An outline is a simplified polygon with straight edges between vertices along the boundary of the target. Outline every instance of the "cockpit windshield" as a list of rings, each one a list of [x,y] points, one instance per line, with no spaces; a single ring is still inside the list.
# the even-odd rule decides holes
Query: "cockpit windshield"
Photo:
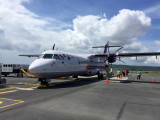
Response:
[[[64,60],[64,57],[62,55],[54,54],[55,55],[51,54],[42,54],[39,56],[39,60],[40,58],[49,59],[53,59],[60,60]]]
[[[42,58],[47,59],[52,59],[53,54],[44,54]]]

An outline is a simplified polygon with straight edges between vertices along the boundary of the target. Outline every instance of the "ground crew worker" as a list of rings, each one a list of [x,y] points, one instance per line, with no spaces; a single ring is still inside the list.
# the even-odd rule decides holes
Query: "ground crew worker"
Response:
[[[125,75],[128,77],[129,70],[127,69],[125,69]]]
[[[123,70],[122,73],[123,77],[125,77],[125,70]]]
[[[119,77],[120,79],[120,70],[118,68],[117,73],[117,79]]]
[[[139,79],[140,81],[141,77],[141,71],[139,69],[137,72],[137,79]]]

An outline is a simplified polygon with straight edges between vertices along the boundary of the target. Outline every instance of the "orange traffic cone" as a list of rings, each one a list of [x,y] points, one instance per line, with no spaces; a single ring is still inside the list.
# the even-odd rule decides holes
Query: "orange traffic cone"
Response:
[[[122,79],[122,75],[120,75],[120,79]]]
[[[155,82],[154,75],[152,81],[153,82]]]
[[[107,76],[106,83],[107,84],[109,84],[108,78]]]
[[[15,76],[16,78],[16,74],[15,72]]]

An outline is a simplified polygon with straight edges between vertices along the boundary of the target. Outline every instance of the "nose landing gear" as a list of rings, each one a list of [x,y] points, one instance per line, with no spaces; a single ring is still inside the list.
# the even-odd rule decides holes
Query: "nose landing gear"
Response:
[[[50,82],[50,79],[42,78],[38,78],[38,81],[40,81],[41,85],[48,85],[48,82]]]

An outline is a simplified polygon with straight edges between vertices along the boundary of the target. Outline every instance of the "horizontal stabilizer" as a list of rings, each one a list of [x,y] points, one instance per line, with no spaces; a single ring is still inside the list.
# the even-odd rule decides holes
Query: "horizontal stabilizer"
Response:
[[[105,48],[105,46],[94,46],[96,47],[91,47],[94,48]],[[111,47],[123,47],[121,46],[107,46],[108,48]]]

